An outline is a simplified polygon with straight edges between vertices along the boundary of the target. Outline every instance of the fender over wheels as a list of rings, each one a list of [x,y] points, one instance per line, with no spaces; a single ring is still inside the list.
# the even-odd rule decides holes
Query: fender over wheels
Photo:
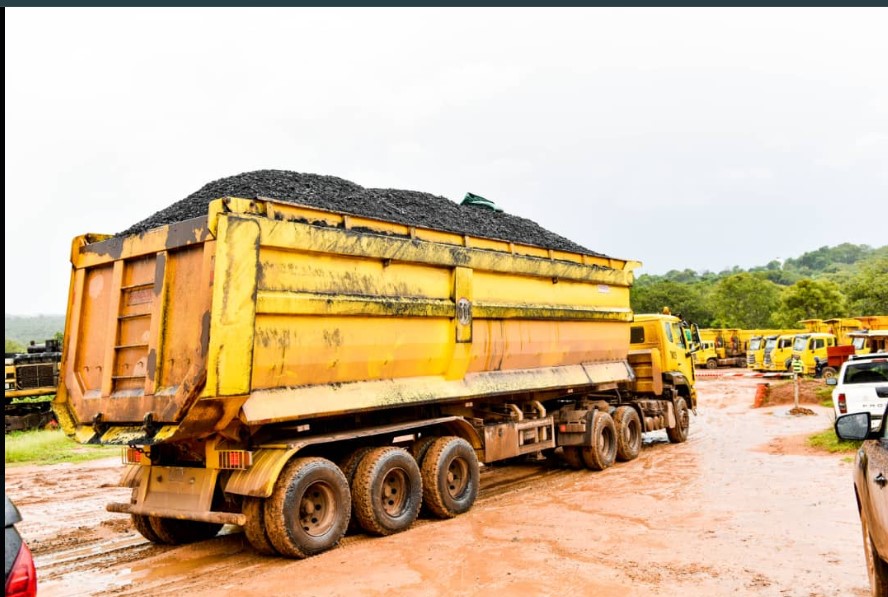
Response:
[[[690,414],[686,402],[684,398],[678,398],[675,403],[675,410],[676,426],[672,428],[667,428],[667,437],[671,443],[682,443],[686,441],[688,437],[690,418]]]
[[[149,521],[152,530],[159,539],[161,543],[169,545],[177,545],[205,540],[214,537],[222,527],[222,524],[167,518],[156,517],[150,516]]]
[[[480,482],[480,473],[479,464],[474,449],[465,439],[454,436],[440,437],[433,443],[423,460],[421,469],[424,503],[432,514],[440,518],[452,518],[469,510],[477,498]]]
[[[331,461],[317,456],[292,459],[280,473],[271,495],[265,502],[264,515],[266,532],[271,543],[278,552],[287,557],[304,558],[327,550],[335,546],[346,532],[351,512],[351,499],[348,484],[342,471]]]
[[[352,499],[355,516],[362,527],[369,532],[378,535],[390,535],[407,529],[417,518],[422,502],[422,481],[419,467],[411,454],[405,449],[390,446],[373,449],[360,462],[354,475]]]
[[[601,411],[595,411],[593,416],[591,438],[592,445],[582,447],[581,452],[582,459],[586,467],[591,470],[600,471],[613,465],[616,459],[617,445],[616,431],[613,419],[608,413]]]
[[[616,445],[616,456],[619,461],[630,461],[638,457],[642,443],[642,430],[640,418],[637,412],[632,407],[626,406],[621,406],[616,408],[614,415],[614,422],[617,440]]]
[[[277,552],[270,540],[266,531],[264,518],[265,502],[264,498],[248,497],[244,497],[242,509],[243,514],[247,516],[247,521],[243,528],[247,539],[251,546],[259,553],[265,555],[277,555]]]

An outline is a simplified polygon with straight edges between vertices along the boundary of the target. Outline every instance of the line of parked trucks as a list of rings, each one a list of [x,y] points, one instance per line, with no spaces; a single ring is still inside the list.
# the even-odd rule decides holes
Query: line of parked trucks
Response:
[[[702,349],[695,354],[695,366],[713,369],[720,367],[744,367],[755,371],[772,372],[793,371],[793,360],[799,361],[801,374],[826,377],[834,376],[843,362],[851,355],[885,351],[888,346],[888,315],[872,315],[856,317],[825,319],[808,319],[798,322],[804,327],[796,329],[759,329],[751,330],[718,328],[700,329]]]

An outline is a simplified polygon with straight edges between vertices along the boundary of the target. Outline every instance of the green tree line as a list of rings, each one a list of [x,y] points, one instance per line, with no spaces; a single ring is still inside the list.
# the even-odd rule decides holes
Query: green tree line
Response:
[[[878,248],[846,243],[833,247],[823,247],[782,263],[775,260],[764,266],[743,270],[738,267],[718,273],[674,270],[661,276],[644,274],[638,277],[631,291],[631,303],[634,311],[640,313],[657,313],[665,306],[703,327],[786,328],[796,327],[801,319],[888,314],[888,245]]]

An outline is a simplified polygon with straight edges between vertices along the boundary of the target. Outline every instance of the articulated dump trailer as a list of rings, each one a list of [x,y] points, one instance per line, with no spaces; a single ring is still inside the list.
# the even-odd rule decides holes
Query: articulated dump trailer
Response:
[[[479,466],[508,459],[555,455],[572,467],[598,470],[639,455],[642,433],[665,429],[671,442],[685,441],[695,400],[691,328],[670,315],[633,316],[628,303],[635,262],[413,226],[280,201],[228,197],[210,202],[202,216],[123,236],[87,235],[75,238],[61,380],[53,408],[66,433],[81,442],[121,445],[125,464],[120,485],[133,488],[130,502],[108,504],[109,511],[130,514],[138,531],[153,542],[174,544],[213,537],[224,524],[240,525],[258,552],[300,558],[333,548],[350,527],[385,536],[409,528],[423,505],[436,517],[449,518],[470,510],[479,490]]]

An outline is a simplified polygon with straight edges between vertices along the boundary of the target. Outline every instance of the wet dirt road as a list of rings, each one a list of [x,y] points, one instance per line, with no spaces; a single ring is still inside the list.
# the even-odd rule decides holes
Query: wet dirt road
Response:
[[[104,512],[104,503],[127,500],[129,490],[115,487],[120,468],[115,459],[80,464],[6,469],[6,487],[25,517],[20,529],[35,553],[41,597],[65,595],[361,595],[462,596],[506,593],[513,595],[665,595],[862,596],[869,594],[848,456],[827,455],[806,447],[805,436],[831,425],[831,409],[809,405],[817,416],[789,417],[790,404],[752,410],[756,379],[724,377],[700,380],[700,414],[692,418],[689,441],[680,445],[667,444],[665,434],[651,434],[639,459],[596,473],[529,465],[485,468],[479,500],[469,513],[449,521],[420,520],[408,532],[385,538],[347,537],[337,549],[307,560],[295,561],[256,555],[236,527],[224,527],[222,537],[181,547],[153,546],[135,532],[126,516]]]

